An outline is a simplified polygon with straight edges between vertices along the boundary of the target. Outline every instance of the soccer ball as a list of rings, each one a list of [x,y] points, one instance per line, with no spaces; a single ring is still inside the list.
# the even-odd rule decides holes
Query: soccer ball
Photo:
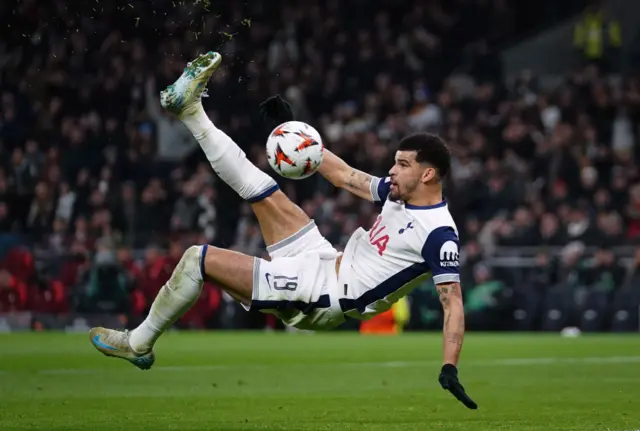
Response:
[[[316,129],[306,123],[297,121],[289,121],[278,126],[270,134],[266,144],[266,151],[269,164],[279,175],[291,179],[301,179],[309,177],[316,172],[323,160],[324,148],[320,135]]]

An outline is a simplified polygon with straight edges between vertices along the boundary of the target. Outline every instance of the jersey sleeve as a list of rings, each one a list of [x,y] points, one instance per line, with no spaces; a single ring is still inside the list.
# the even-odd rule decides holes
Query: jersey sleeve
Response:
[[[457,235],[452,227],[447,226],[437,228],[430,233],[422,249],[422,255],[425,261],[432,273],[432,277],[435,284],[460,282],[459,261],[459,240]]]
[[[374,202],[382,202],[386,201],[388,196],[390,192],[391,183],[390,177],[379,178],[374,176],[371,182],[371,195]]]

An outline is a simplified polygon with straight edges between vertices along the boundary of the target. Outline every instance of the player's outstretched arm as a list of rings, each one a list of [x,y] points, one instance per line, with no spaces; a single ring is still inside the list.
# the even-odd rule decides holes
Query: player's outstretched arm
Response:
[[[322,176],[337,187],[343,188],[366,200],[375,201],[372,191],[372,184],[374,177],[351,167],[343,160],[329,151],[325,149],[323,161],[319,169]],[[272,128],[285,122],[294,120],[294,116],[288,102],[279,95],[276,95],[269,98],[260,104],[260,111],[268,126]],[[376,183],[376,194],[380,195]]]
[[[357,196],[370,201],[374,201],[371,190],[373,176],[353,168],[340,158],[325,148],[323,161],[318,172],[326,179],[335,186],[349,191]]]
[[[440,384],[444,389],[448,390],[460,401],[467,407],[471,409],[476,409],[477,405],[466,393],[463,386],[458,379],[458,373],[457,366],[463,342],[465,330],[465,320],[461,289],[460,283],[456,282],[436,284],[444,314],[443,337],[443,365],[439,379]]]
[[[443,338],[443,364],[450,364],[457,366],[463,342],[465,329],[465,322],[461,288],[459,283],[446,283],[436,285],[444,313]]]

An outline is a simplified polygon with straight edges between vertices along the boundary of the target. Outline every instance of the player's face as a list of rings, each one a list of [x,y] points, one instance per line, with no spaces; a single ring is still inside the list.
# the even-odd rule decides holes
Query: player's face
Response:
[[[417,162],[415,159],[416,155],[416,151],[396,151],[395,163],[389,172],[391,178],[390,199],[397,200],[409,201],[419,187],[434,176],[435,170]]]

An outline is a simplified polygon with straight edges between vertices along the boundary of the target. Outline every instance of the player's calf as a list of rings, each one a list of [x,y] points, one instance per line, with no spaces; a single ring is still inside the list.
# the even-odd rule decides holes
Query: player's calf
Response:
[[[204,257],[207,246],[191,246],[186,250],[167,283],[161,288],[152,305],[148,317],[131,333],[129,342],[133,350],[145,352],[151,349],[160,336],[164,332],[195,303],[201,291],[204,279],[203,275]]]

